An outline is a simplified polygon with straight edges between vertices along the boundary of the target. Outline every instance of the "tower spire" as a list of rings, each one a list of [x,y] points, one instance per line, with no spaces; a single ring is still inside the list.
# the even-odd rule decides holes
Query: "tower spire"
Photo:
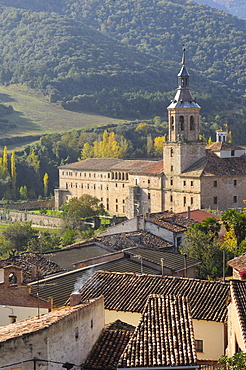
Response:
[[[187,49],[183,48],[182,62],[183,67],[186,63],[186,50]]]

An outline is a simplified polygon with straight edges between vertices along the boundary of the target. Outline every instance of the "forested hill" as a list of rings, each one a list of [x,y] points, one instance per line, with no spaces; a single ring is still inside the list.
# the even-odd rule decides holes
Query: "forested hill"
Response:
[[[246,19],[246,0],[194,0],[198,3],[202,3],[212,7],[214,7],[225,11],[240,18]]]
[[[170,90],[176,88],[176,77],[180,64],[182,45],[186,45],[189,69],[192,73],[192,87],[199,95],[199,102],[205,110],[213,114],[232,109],[241,105],[245,87],[245,21],[189,0],[123,0],[119,1],[107,0],[57,0],[53,1],[49,0],[8,0],[8,4],[18,6],[23,9],[4,7],[0,8],[0,33],[1,41],[0,45],[1,59],[0,82],[9,83],[23,82],[32,87],[37,88],[50,97],[51,101],[60,100],[65,101],[77,96],[74,109],[86,109],[102,114],[124,117],[128,114],[132,116],[160,115],[174,94]],[[6,0],[0,0],[0,4],[6,4]]]

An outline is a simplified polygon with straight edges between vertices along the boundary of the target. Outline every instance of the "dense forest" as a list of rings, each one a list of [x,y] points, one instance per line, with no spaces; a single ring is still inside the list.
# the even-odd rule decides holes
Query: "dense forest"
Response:
[[[1,23],[0,34],[2,42],[0,46],[1,54],[0,82],[7,84],[12,83],[24,83],[43,92],[53,102],[58,100],[67,109],[92,111],[101,114],[124,118],[133,117],[139,118],[163,115],[163,108],[173,96],[176,85],[176,76],[179,69],[182,45],[186,44],[189,68],[192,75],[192,88],[203,110],[203,115],[209,114],[214,116],[226,111],[239,112],[242,105],[245,82],[243,58],[245,46],[245,22],[221,12],[191,1],[181,0],[166,1],[148,0],[96,1],[70,1],[40,1],[17,0],[7,3],[23,9],[2,7],[0,17]]]
[[[244,0],[195,0],[196,2],[205,4],[212,7],[218,8],[218,9],[226,11],[226,12],[239,17],[240,18],[246,19],[246,1]]]

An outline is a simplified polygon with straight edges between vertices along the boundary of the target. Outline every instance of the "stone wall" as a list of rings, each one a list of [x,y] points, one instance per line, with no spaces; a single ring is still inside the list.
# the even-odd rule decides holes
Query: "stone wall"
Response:
[[[56,227],[60,227],[62,223],[62,222],[61,218],[53,216],[44,215],[25,212],[19,211],[14,211],[2,209],[0,209],[0,222],[8,223],[21,222],[31,222],[35,226]]]

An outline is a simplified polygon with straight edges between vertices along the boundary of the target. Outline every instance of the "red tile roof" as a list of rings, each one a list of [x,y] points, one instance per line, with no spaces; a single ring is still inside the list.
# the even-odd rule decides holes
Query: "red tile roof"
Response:
[[[163,161],[137,160],[127,160],[112,158],[92,158],[64,165],[58,168],[66,170],[99,171],[125,171],[131,173],[145,174],[160,175],[163,171]]]
[[[188,297],[191,309],[192,317],[195,319],[210,320],[220,322],[225,322],[227,313],[226,304],[226,300],[229,289],[229,283],[192,279],[166,276],[126,273],[114,273],[97,271],[87,280],[79,290],[81,294],[81,301],[102,295],[104,295],[105,305],[105,309],[110,310],[136,312],[141,313],[143,309],[149,294],[176,295],[180,295]]]
[[[83,369],[110,370],[116,370],[119,359],[124,349],[132,335],[133,331],[119,330],[114,330],[104,329],[99,338],[93,347],[86,361],[83,365]]]
[[[220,217],[216,215],[206,211],[197,209],[198,210],[191,210],[190,213],[190,219],[194,220],[198,222],[202,222],[203,221],[208,217],[213,217],[217,220],[220,220]],[[182,212],[178,214],[184,216],[188,217],[188,212]]]
[[[120,359],[118,367],[131,368],[163,366],[186,366],[195,365],[197,360],[194,342],[194,336],[191,316],[187,299],[182,297],[155,295],[150,295],[148,299],[138,326],[123,353]]]

